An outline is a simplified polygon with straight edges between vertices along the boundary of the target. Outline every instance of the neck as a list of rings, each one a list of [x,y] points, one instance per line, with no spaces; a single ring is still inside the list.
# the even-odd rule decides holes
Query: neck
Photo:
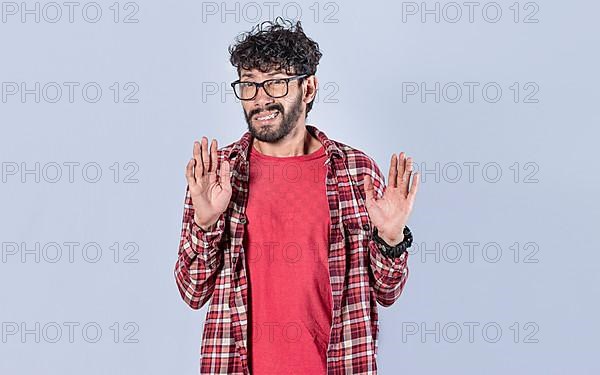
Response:
[[[261,141],[255,138],[252,139],[252,146],[262,154],[270,156],[279,157],[299,156],[309,154],[315,151],[321,147],[321,143],[313,136],[308,131],[304,124],[297,126],[286,136],[277,142],[274,143]]]

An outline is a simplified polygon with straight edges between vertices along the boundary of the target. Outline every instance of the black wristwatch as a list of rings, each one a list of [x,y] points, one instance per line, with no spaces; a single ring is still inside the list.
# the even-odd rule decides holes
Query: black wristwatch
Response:
[[[374,227],[373,234],[373,240],[381,246],[381,250],[384,256],[388,258],[397,258],[401,256],[412,244],[413,238],[412,234],[408,226],[405,226],[403,230],[404,237],[403,241],[396,245],[397,246],[392,246],[388,244],[382,239],[378,236],[378,232],[377,227]]]

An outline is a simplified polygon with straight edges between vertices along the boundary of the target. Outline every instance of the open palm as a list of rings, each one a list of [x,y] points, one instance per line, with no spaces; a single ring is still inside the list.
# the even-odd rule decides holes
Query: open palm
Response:
[[[412,158],[406,156],[402,151],[399,156],[392,154],[388,179],[388,183],[382,197],[378,199],[376,198],[373,183],[370,175],[365,175],[365,189],[366,199],[365,203],[371,222],[377,229],[380,237],[390,244],[395,244],[403,241],[403,231],[413,207],[418,188],[419,174],[413,171]]]
[[[194,142],[193,157],[188,163],[186,167],[186,176],[195,213],[195,220],[198,225],[205,229],[216,223],[221,213],[225,211],[228,206],[232,193],[230,177],[230,166],[228,161],[224,159],[217,176],[217,155],[218,145],[215,139],[212,140],[209,155],[208,144],[208,138],[202,137],[201,143]]]

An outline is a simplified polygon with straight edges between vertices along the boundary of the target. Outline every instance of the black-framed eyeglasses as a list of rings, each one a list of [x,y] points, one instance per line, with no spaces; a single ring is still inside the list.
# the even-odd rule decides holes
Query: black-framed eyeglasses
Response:
[[[310,75],[308,74],[303,74],[290,77],[270,79],[259,83],[255,82],[237,80],[231,83],[234,92],[237,98],[241,100],[253,100],[257,94],[260,87],[263,87],[265,93],[271,97],[276,98],[285,97],[288,93],[289,86],[288,88],[289,81],[303,78]]]

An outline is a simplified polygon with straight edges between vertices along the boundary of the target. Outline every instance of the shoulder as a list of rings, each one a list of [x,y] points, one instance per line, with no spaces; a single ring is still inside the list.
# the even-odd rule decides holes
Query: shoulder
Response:
[[[235,147],[238,142],[233,142],[221,147],[217,150],[219,158],[223,158],[228,156],[231,150]]]
[[[223,146],[218,148],[217,152],[217,156],[219,163],[223,161],[224,160],[229,160],[230,158],[230,154],[233,150],[237,148],[239,141],[235,141]]]
[[[333,141],[336,145],[343,152],[346,157],[345,162],[346,167],[351,178],[357,186],[364,200],[365,197],[364,184],[364,176],[368,174],[371,178],[377,197],[381,197],[385,190],[385,178],[373,157],[372,157],[362,150],[343,143],[338,141]]]
[[[338,141],[333,141],[336,145],[343,153],[345,156],[345,164],[352,176],[360,176],[367,173],[375,177],[381,176],[381,171],[374,158],[367,154],[365,151]]]

